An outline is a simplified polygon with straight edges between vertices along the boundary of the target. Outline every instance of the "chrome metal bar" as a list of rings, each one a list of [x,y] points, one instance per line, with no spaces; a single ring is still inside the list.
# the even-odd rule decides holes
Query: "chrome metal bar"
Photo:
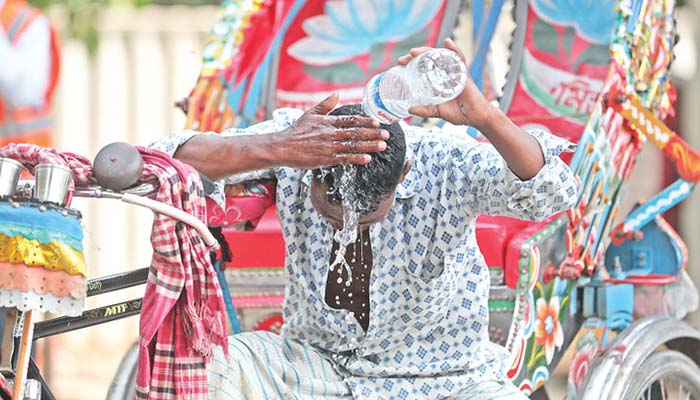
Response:
[[[148,267],[139,269],[89,280],[87,284],[87,297],[93,296],[143,284],[146,283],[149,271]]]
[[[105,198],[120,199],[122,195],[126,193],[144,197],[155,193],[156,189],[156,186],[150,183],[145,183],[125,190],[121,192],[115,192],[96,185],[92,186],[76,187],[73,193],[73,195],[77,197],[98,198]]]
[[[60,317],[39,322],[36,325],[34,333],[34,340],[96,325],[131,316],[139,313],[142,305],[142,299],[139,298],[124,302],[113,304],[84,311],[81,316],[75,317]]]

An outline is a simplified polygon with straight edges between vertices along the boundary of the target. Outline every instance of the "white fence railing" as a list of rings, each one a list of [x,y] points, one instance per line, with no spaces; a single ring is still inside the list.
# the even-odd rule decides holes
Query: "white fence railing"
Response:
[[[197,76],[199,68],[199,52],[209,27],[216,16],[214,7],[145,7],[137,9],[112,8],[103,12],[97,25],[100,34],[98,52],[90,57],[81,41],[65,40],[62,50],[62,67],[59,85],[55,101],[55,131],[60,149],[76,152],[91,157],[103,146],[114,141],[122,141],[144,145],[182,127],[185,118],[172,106],[175,100],[188,94]],[[150,221],[147,214],[105,201],[79,201],[76,205],[84,211],[85,219],[87,255],[92,275],[116,272],[118,267],[142,265],[148,260],[149,251],[148,238]],[[119,242],[120,237],[126,239],[122,246]]]

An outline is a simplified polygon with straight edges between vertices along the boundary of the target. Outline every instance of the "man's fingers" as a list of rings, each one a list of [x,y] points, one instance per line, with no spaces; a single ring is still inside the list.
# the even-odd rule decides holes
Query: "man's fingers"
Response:
[[[406,65],[411,61],[413,57],[410,55],[403,55],[398,58],[398,64],[401,65]]]
[[[368,164],[371,160],[371,156],[368,154],[355,154],[351,153],[349,154],[336,154],[335,159],[332,164]]]
[[[345,128],[337,129],[336,132],[335,138],[339,140],[385,140],[389,139],[389,132],[383,129],[369,128]]]
[[[431,47],[424,46],[410,49],[409,54],[398,57],[398,63],[401,65],[405,65],[409,63],[413,58],[419,55],[432,49]],[[445,47],[457,53],[460,58],[466,63],[466,58],[461,50],[451,38],[446,38],[444,42]]]
[[[405,65],[409,63],[413,58],[419,55],[432,49],[431,47],[423,46],[422,47],[412,48],[409,50],[409,54],[406,54],[398,58],[398,63],[401,65]]]
[[[432,50],[432,48],[427,46],[423,46],[419,47],[410,49],[410,51],[409,52],[412,57],[415,57],[421,54],[430,50]]]
[[[386,142],[382,141],[365,141],[350,140],[346,141],[338,141],[334,143],[334,151],[337,153],[369,153],[380,152],[385,150],[387,146]]]
[[[334,117],[331,121],[332,125],[337,128],[375,128],[379,127],[379,123],[371,118],[363,117],[355,115],[350,116],[340,116]]]
[[[323,115],[327,114],[334,109],[338,101],[338,94],[335,92],[320,102],[307,112],[310,114],[317,115]]]
[[[446,38],[444,42],[445,43],[445,47],[453,51],[458,54],[462,61],[466,63],[466,58],[462,51],[457,45],[451,38]]]
[[[408,111],[412,114],[417,116],[429,118],[434,117],[440,117],[439,112],[437,106],[433,105],[426,106],[415,106],[411,107]]]

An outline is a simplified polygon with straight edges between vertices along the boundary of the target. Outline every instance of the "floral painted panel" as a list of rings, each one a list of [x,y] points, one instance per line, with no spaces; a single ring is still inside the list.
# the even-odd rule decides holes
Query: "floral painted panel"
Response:
[[[405,54],[411,47],[436,45],[446,6],[449,0],[412,0],[387,2],[374,0],[330,0],[326,1],[308,1],[299,12],[298,16],[288,29],[283,40],[280,58],[280,68],[277,79],[276,102],[281,107],[308,108],[323,98],[331,91],[339,91],[341,104],[360,102],[365,84],[370,77],[394,65],[398,56]]]

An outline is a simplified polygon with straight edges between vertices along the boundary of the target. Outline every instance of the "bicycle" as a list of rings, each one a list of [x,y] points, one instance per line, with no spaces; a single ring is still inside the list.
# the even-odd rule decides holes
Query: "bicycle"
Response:
[[[73,331],[83,329],[139,314],[142,308],[142,297],[85,310],[78,316],[62,316],[34,323],[32,316],[33,310],[18,311],[15,307],[8,309],[0,354],[0,371],[5,379],[14,381],[12,398],[6,391],[0,390],[0,399],[19,398],[53,400],[55,397],[31,355],[31,348],[34,341]],[[98,178],[98,185],[76,186],[68,197],[75,197],[118,200],[135,206],[149,209],[156,213],[165,215],[193,227],[202,239],[208,250],[219,279],[226,279],[219,272],[222,265],[222,257],[216,254],[220,247],[220,241],[204,223],[192,215],[173,206],[162,203],[148,197],[154,194],[158,187],[156,183],[139,181],[140,169],[127,167],[144,163],[142,159],[133,159],[140,154],[129,145],[115,144],[105,147],[95,159],[95,174]],[[85,298],[120,290],[147,283],[149,267],[87,280]],[[35,181],[20,179],[12,196],[5,196],[4,201],[19,209],[19,203],[33,202],[39,208],[53,208],[65,214],[71,213],[80,218],[80,212],[50,201],[37,201],[36,196],[37,190]],[[231,325],[235,332],[239,330],[236,316],[229,299],[225,300]],[[114,157],[122,157],[121,163],[114,167]],[[209,187],[210,181],[202,175],[204,187]],[[228,293],[226,282],[221,280],[223,292]],[[135,389],[131,387],[132,394]]]

